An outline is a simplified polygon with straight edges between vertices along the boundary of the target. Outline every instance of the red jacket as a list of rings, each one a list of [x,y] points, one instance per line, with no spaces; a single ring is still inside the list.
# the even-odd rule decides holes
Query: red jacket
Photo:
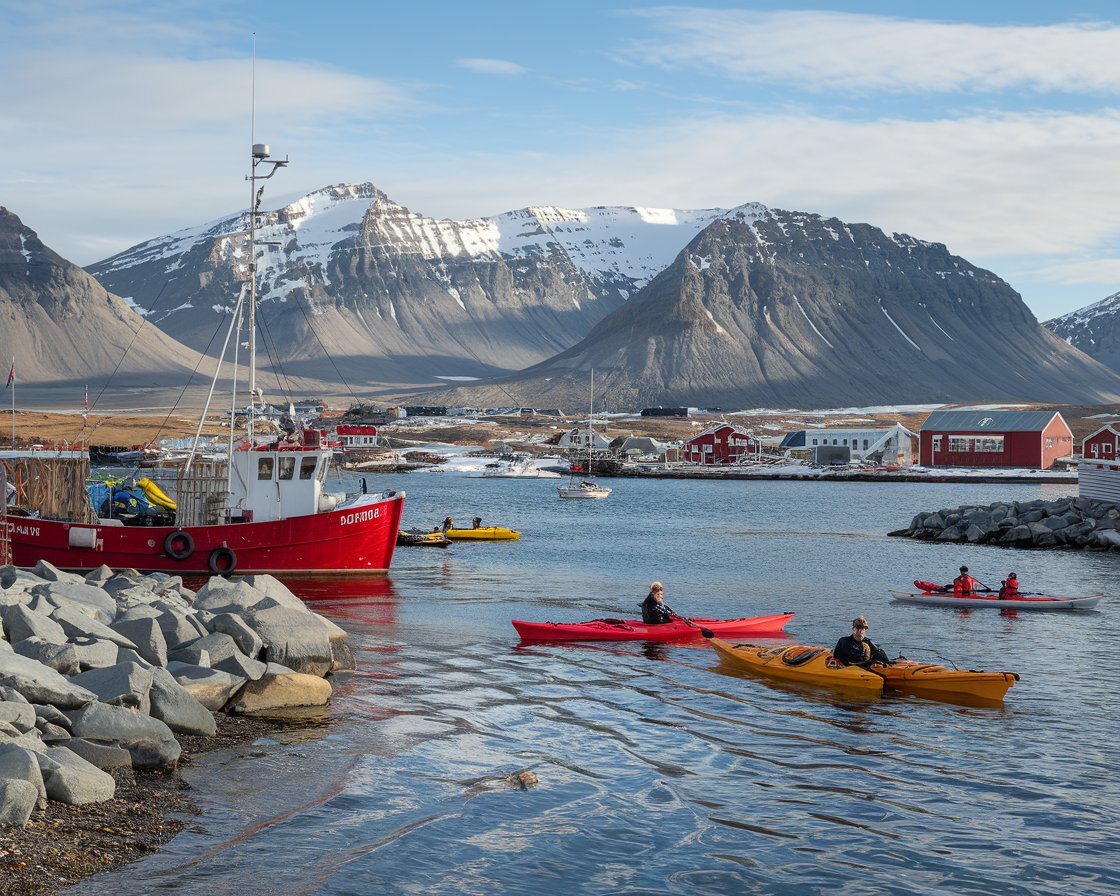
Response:
[[[1019,591],[1019,587],[1017,579],[1009,579],[1002,582],[999,594],[1000,598],[1009,597],[1014,597],[1018,595]]]
[[[968,596],[973,594],[980,588],[980,584],[976,580],[966,573],[963,573],[954,579],[954,596]]]

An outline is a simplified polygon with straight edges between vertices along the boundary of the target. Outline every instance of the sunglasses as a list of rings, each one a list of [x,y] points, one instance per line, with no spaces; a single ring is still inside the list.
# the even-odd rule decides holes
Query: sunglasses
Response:
[[[867,630],[869,626],[863,625],[856,625],[858,626],[853,626],[854,629],[859,630]]]

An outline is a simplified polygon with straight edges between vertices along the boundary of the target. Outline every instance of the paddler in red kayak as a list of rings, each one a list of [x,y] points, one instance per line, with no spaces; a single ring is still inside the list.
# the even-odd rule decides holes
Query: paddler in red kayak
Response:
[[[967,566],[960,566],[960,575],[953,580],[953,592],[955,597],[968,597],[973,596],[979,590],[989,590],[974,578],[970,576]]]
[[[649,593],[641,605],[643,623],[649,625],[656,625],[671,622],[676,614],[663,601],[664,588],[662,583],[656,581],[651,584]]]
[[[1002,581],[998,596],[1001,599],[1013,599],[1017,597],[1019,593],[1019,585],[1016,572],[1010,572],[1005,580]]]
[[[866,667],[874,663],[889,665],[890,661],[886,653],[865,636],[868,626],[866,618],[861,615],[856,617],[852,623],[852,635],[841,637],[833,650],[834,658],[845,665],[857,665]]]

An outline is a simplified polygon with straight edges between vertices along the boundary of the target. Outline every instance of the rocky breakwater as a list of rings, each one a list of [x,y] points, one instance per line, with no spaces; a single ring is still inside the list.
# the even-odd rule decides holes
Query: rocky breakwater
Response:
[[[311,611],[280,582],[269,576],[249,576],[230,581],[214,577],[196,593],[184,587],[181,579],[163,574],[115,573],[105,566],[83,578],[41,563],[31,573],[8,566],[0,569],[0,808],[0,823],[24,827],[36,808],[49,810],[48,800],[76,805],[113,799],[117,774],[133,769],[176,767],[182,749],[175,735],[214,735],[216,727],[214,712],[269,715],[294,706],[325,706],[333,690],[327,675],[355,667],[343,630]]]
[[[998,502],[986,506],[968,505],[915,515],[908,528],[889,532],[890,536],[942,541],[987,544],[1018,548],[1062,548],[1105,551],[1120,551],[1120,505],[1078,497],[1054,501]]]

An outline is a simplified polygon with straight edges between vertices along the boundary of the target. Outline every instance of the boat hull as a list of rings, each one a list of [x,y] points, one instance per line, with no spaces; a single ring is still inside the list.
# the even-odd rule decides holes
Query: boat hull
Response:
[[[952,669],[943,666],[906,660],[900,660],[888,665],[874,664],[870,670],[883,677],[886,688],[933,699],[972,698],[978,700],[996,702],[1002,701],[1007,691],[1019,677],[1016,673]]]
[[[1062,598],[1042,596],[1024,596],[1001,599],[995,594],[989,596],[977,595],[966,597],[958,597],[945,593],[917,592],[904,592],[889,590],[894,601],[915,604],[963,609],[982,608],[1004,610],[1070,610],[1093,609],[1102,599],[1104,595],[1092,595],[1074,598]]]
[[[95,525],[9,516],[8,524],[14,565],[31,568],[42,559],[61,569],[83,572],[105,565],[115,569],[134,569],[184,575],[268,573],[278,575],[349,575],[387,572],[391,564],[404,500],[404,492],[392,492],[382,496],[363,496],[355,502],[328,512],[264,522],[249,522],[190,527]],[[234,557],[233,569],[212,567],[213,560],[228,561],[230,552]],[[168,552],[170,537],[185,530],[190,540],[178,537],[170,546],[180,559]]]
[[[503,527],[481,527],[468,529],[451,529],[443,530],[443,534],[452,541],[471,540],[487,540],[491,541],[514,540],[520,538],[522,532]]]
[[[857,691],[869,694],[880,694],[885,686],[883,677],[858,666],[845,666],[837,662],[826,648],[801,646],[768,647],[746,644],[733,644],[719,638],[712,638],[709,643],[718,651],[721,659],[736,667],[760,676],[805,685],[845,691]]]
[[[760,636],[782,634],[782,630],[794,614],[789,613],[773,615],[725,620],[690,617],[691,624],[678,620],[656,625],[647,625],[638,620],[603,619],[571,624],[546,622],[542,623],[513,620],[512,624],[523,640],[540,641],[651,641],[657,642],[698,639],[702,636],[701,629],[708,629],[714,633],[734,636],[750,634]]]

